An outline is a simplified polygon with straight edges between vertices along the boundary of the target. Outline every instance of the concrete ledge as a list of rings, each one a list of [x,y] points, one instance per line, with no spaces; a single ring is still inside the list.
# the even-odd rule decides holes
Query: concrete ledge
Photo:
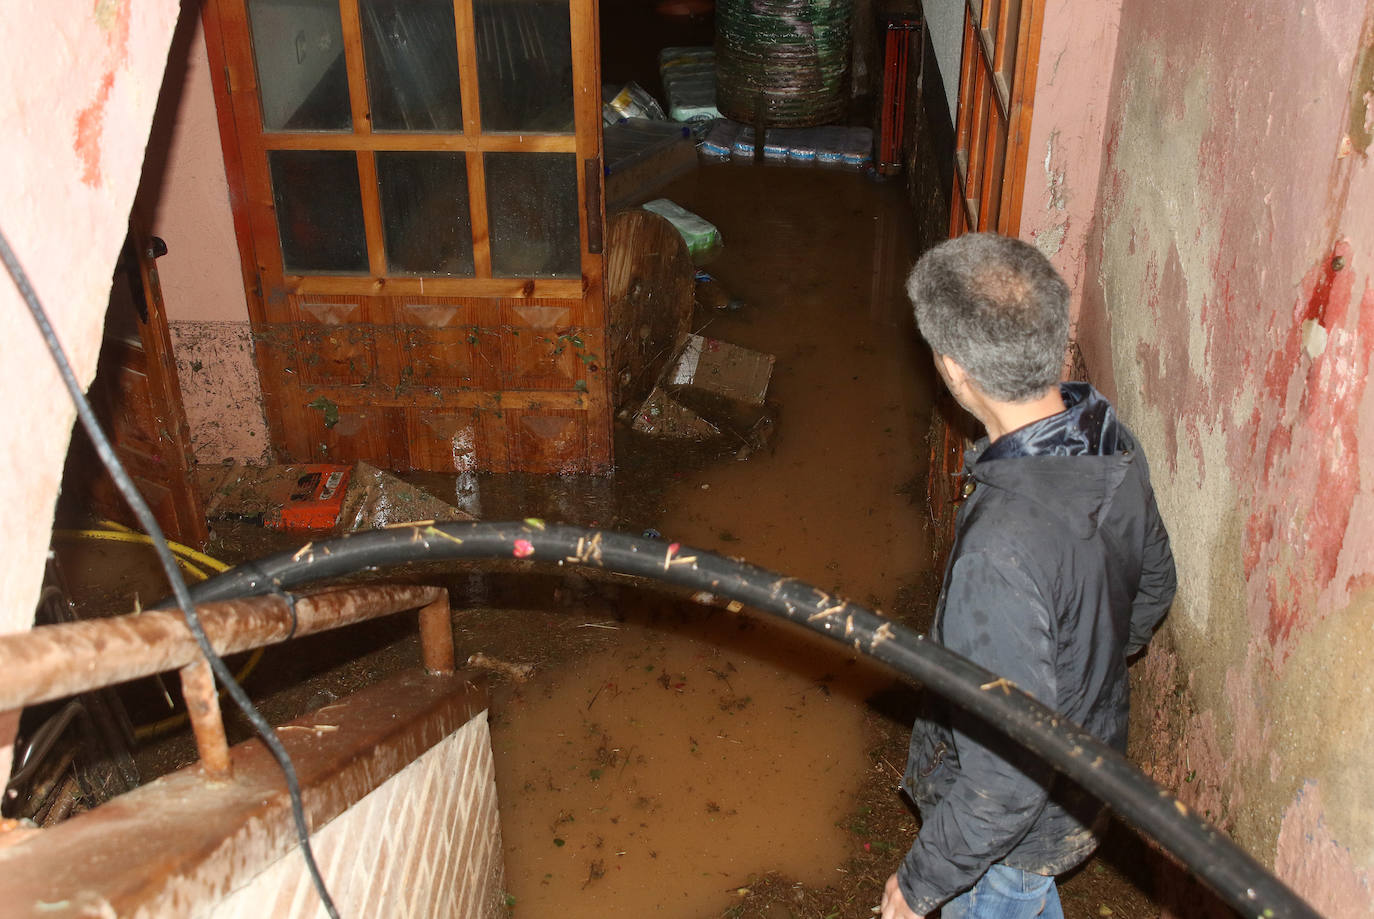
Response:
[[[284,864],[294,859],[303,877],[283,776],[265,746],[255,739],[232,748],[233,781],[209,783],[194,766],[172,774],[48,830],[41,831],[0,850],[0,900],[7,915],[72,916],[201,915],[278,860]],[[435,676],[409,671],[280,727],[278,733],[296,765],[318,858],[333,889],[327,865],[340,859],[319,845],[323,827],[486,711],[487,689],[474,675]],[[461,761],[469,767],[490,772],[489,741],[483,716],[475,743],[468,742]],[[455,861],[449,852],[419,853],[443,863]],[[480,790],[494,817],[494,788]],[[300,905],[311,915],[319,908],[312,894]],[[336,840],[359,850],[361,842],[347,834]],[[415,836],[416,846],[434,835],[426,831]],[[455,787],[465,780],[459,773],[450,777]],[[499,874],[499,842],[494,870]]]

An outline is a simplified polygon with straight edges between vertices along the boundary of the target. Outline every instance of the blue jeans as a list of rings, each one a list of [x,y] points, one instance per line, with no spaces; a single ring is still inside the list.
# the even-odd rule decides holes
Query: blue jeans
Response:
[[[1054,877],[1035,874],[995,863],[974,887],[946,903],[941,912],[942,919],[1064,919],[1063,913]]]

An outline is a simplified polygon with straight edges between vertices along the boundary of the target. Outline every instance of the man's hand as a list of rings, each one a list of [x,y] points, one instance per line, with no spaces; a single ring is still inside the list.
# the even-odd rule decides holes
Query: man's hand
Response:
[[[898,876],[894,873],[886,883],[881,906],[881,919],[924,919],[924,917],[912,911],[908,906],[898,884]]]

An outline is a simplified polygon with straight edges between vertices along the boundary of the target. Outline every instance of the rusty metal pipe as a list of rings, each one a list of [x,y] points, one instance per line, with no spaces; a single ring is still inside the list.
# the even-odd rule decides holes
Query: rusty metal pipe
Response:
[[[423,666],[432,674],[446,674],[455,672],[456,658],[453,637],[450,605],[447,591],[443,591],[439,597],[419,611],[419,626]]]
[[[0,712],[183,667],[201,658],[200,650],[178,610],[145,612],[104,619],[35,627],[28,632],[0,636]],[[277,595],[209,603],[197,607],[205,632],[217,654],[224,655],[285,641],[288,637],[306,635],[431,604],[446,593],[441,587],[391,585],[343,588],[296,598],[294,629],[291,603]]]
[[[203,774],[212,781],[229,781],[232,777],[232,763],[213,673],[207,658],[199,657],[180,670],[182,692],[195,740]]]

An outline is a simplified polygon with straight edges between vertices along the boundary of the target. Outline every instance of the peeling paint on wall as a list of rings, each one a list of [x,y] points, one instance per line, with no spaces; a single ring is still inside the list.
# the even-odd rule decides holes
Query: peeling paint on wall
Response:
[[[1111,356],[1109,387],[1150,455],[1158,501],[1172,533],[1181,587],[1162,642],[1135,671],[1139,702],[1155,717],[1138,747],[1146,768],[1185,800],[1213,815],[1244,847],[1308,890],[1329,882],[1350,916],[1374,913],[1367,879],[1374,862],[1374,802],[1367,789],[1369,751],[1374,745],[1374,465],[1361,452],[1374,436],[1374,391],[1368,386],[1374,337],[1374,171],[1356,148],[1374,95],[1366,99],[1374,5],[1370,0],[1196,4],[1182,0],[1127,0],[1123,10],[1097,226],[1087,265],[1082,326],[1102,339],[1084,341],[1085,352]]]
[[[1045,176],[1047,200],[1045,204],[1050,222],[1049,226],[1032,231],[1033,244],[1049,259],[1054,260],[1062,248],[1067,234],[1069,218],[1066,213],[1067,197],[1065,190],[1065,168],[1055,162],[1055,145],[1060,133],[1057,129],[1052,131],[1046,143],[1046,152],[1043,165]]]
[[[1284,483],[1286,487],[1259,489],[1247,527],[1245,577],[1263,597],[1251,596],[1252,608],[1265,610],[1264,630],[1280,665],[1287,656],[1296,630],[1327,604],[1320,603],[1335,577],[1359,483],[1358,408],[1363,399],[1370,366],[1370,342],[1374,340],[1374,293],[1367,285],[1357,300],[1353,288],[1357,274],[1350,242],[1343,239],[1329,255],[1325,253],[1303,281],[1303,292],[1283,326],[1272,331],[1282,344],[1271,352],[1264,368],[1262,396],[1248,425],[1257,438],[1250,473],[1266,483]],[[1303,347],[1303,330],[1312,323],[1325,330],[1326,344],[1320,355],[1312,359]]]
[[[118,0],[98,0],[93,13],[96,24],[106,34],[102,76],[93,100],[76,117],[74,149],[83,166],[81,180],[93,188],[101,183],[102,138],[106,111],[115,83],[116,73],[125,67],[128,61],[129,5]]]
[[[1368,873],[1355,865],[1348,849],[1332,836],[1326,824],[1320,789],[1315,783],[1306,783],[1284,815],[1279,840],[1275,868],[1322,915],[1331,919],[1359,919],[1368,915],[1368,905],[1374,899]]]

